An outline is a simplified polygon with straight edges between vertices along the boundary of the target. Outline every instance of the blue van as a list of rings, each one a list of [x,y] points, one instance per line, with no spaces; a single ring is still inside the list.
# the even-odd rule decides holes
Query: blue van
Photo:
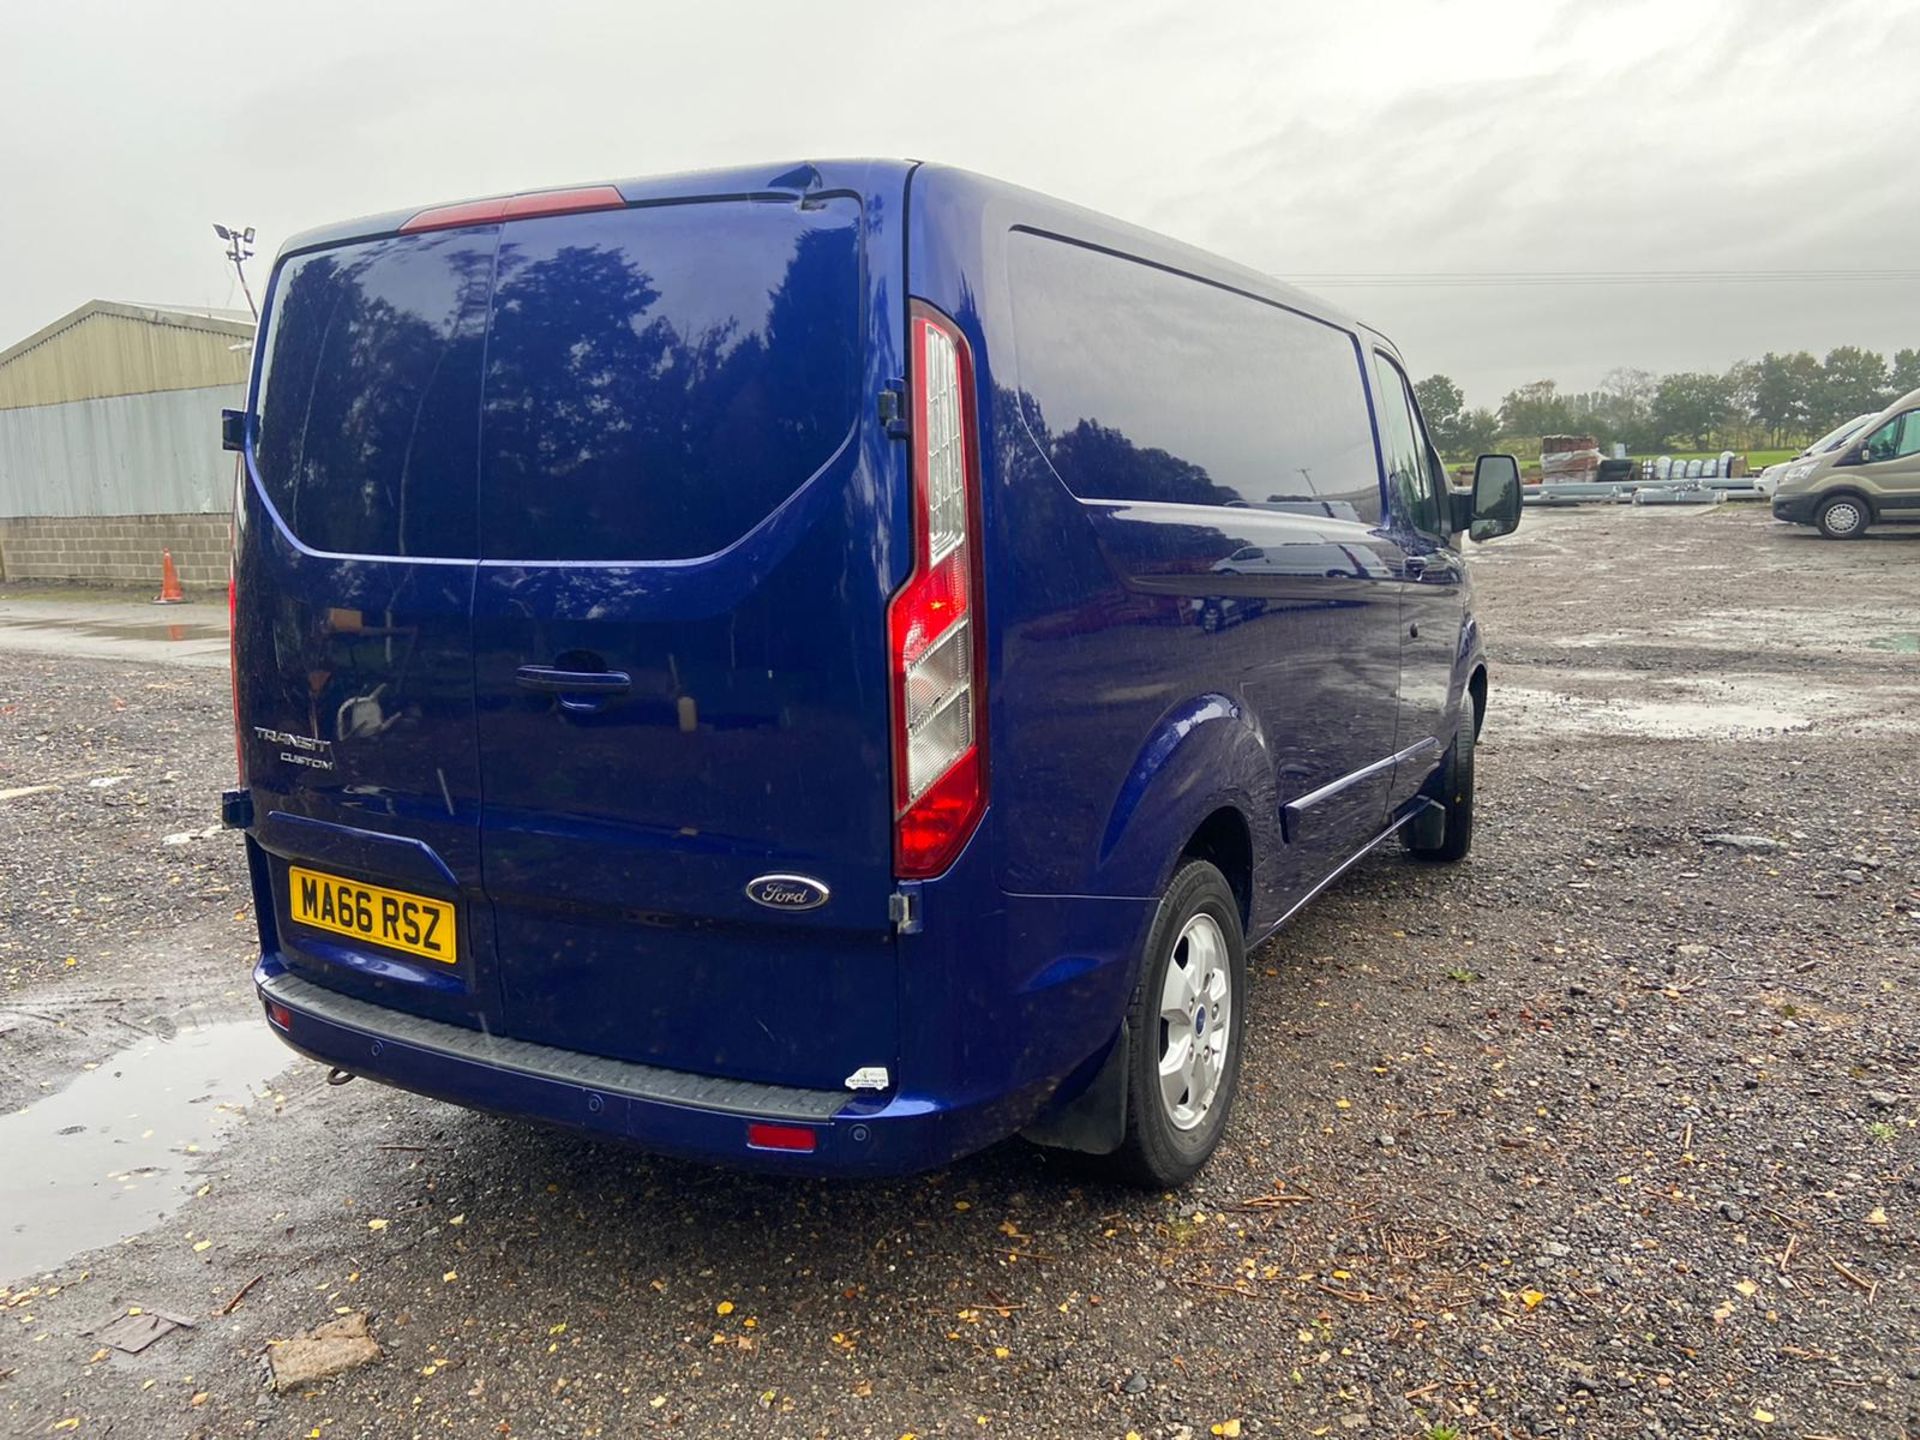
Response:
[[[1160,1187],[1189,1177],[1215,1148],[1237,1089],[1248,988],[1245,955],[1356,859],[1397,832],[1416,855],[1457,860],[1471,841],[1473,758],[1488,682],[1458,537],[1505,534],[1520,516],[1512,458],[1484,457],[1472,493],[1451,493],[1391,343],[1269,277],[1039,195],[938,165],[865,161],[715,172],[512,196],[349,222],[295,238],[275,261],[247,409],[226,416],[225,442],[245,455],[235,508],[232,672],[241,783],[223,817],[244,832],[262,949],[254,977],[268,1020],[295,1049],[345,1074],[682,1155],[798,1172],[877,1175],[933,1167],[1013,1134],[1109,1157],[1118,1174]]]

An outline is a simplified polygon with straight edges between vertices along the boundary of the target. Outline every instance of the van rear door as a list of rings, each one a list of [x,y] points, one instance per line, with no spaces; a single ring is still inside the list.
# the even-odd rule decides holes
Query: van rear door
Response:
[[[499,994],[477,923],[488,918],[480,888],[479,767],[475,740],[470,615],[476,551],[479,384],[495,226],[422,236],[394,236],[294,253],[279,265],[269,293],[244,485],[236,505],[236,718],[257,820],[252,834],[267,856],[281,958],[297,972],[368,999],[463,1025],[496,1026]]]
[[[876,243],[871,226],[901,208],[899,171],[887,200],[819,187],[799,197],[722,198],[517,221],[502,232],[488,331],[480,437],[480,557],[474,611],[484,862],[508,1033],[542,1043],[698,1073],[834,1089],[864,1066],[894,1066],[896,1029],[885,610],[905,553],[888,525],[896,494],[905,495],[906,451],[873,421],[874,398],[898,356],[900,239]]]

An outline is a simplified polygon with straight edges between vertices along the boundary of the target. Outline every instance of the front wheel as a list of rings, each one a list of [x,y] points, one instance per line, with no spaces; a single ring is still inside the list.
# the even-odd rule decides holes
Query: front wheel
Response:
[[[1127,1126],[1124,1142],[1107,1161],[1117,1177],[1141,1186],[1162,1189],[1181,1185],[1203,1166],[1217,1146],[1237,1090],[1247,986],[1244,943],[1237,899],[1219,870],[1205,861],[1191,860],[1177,870],[1149,934],[1143,974],[1129,1014]]]
[[[1440,775],[1439,811],[1431,809],[1406,825],[1406,847],[1418,858],[1439,862],[1454,862],[1466,857],[1472,845],[1474,794],[1474,757],[1476,745],[1476,714],[1471,704],[1463,702],[1459,724]]]
[[[1855,539],[1864,534],[1872,517],[1865,502],[1851,495],[1840,495],[1826,502],[1817,512],[1814,522],[1822,535],[1830,539]]]

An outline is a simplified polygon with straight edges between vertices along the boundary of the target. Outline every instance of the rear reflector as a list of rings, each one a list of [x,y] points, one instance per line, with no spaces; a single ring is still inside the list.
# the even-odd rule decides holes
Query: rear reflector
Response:
[[[984,754],[984,637],[979,622],[980,568],[977,430],[970,352],[956,326],[933,308],[914,301],[909,322],[913,407],[913,572],[889,607],[889,636],[894,676],[895,863],[902,878],[930,878],[948,867],[977,825],[987,800]]]
[[[604,185],[537,192],[437,207],[417,213],[400,227],[399,233],[405,234],[494,223],[502,221],[574,212],[621,208],[627,202],[615,186]]]
[[[750,1148],[810,1153],[817,1148],[817,1132],[811,1128],[756,1122],[748,1124],[747,1141]]]
[[[277,1002],[270,1001],[266,1004],[267,1015],[272,1024],[283,1031],[290,1031],[293,1015],[289,1008]]]

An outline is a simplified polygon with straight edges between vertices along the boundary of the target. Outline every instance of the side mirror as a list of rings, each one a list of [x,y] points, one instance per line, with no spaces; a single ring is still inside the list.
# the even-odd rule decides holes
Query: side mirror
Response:
[[[221,440],[223,451],[242,451],[245,443],[245,411],[223,408],[221,412]]]
[[[1482,454],[1476,461],[1471,495],[1468,532],[1472,541],[1483,542],[1511,533],[1519,527],[1522,511],[1521,471],[1517,458],[1510,454]]]

